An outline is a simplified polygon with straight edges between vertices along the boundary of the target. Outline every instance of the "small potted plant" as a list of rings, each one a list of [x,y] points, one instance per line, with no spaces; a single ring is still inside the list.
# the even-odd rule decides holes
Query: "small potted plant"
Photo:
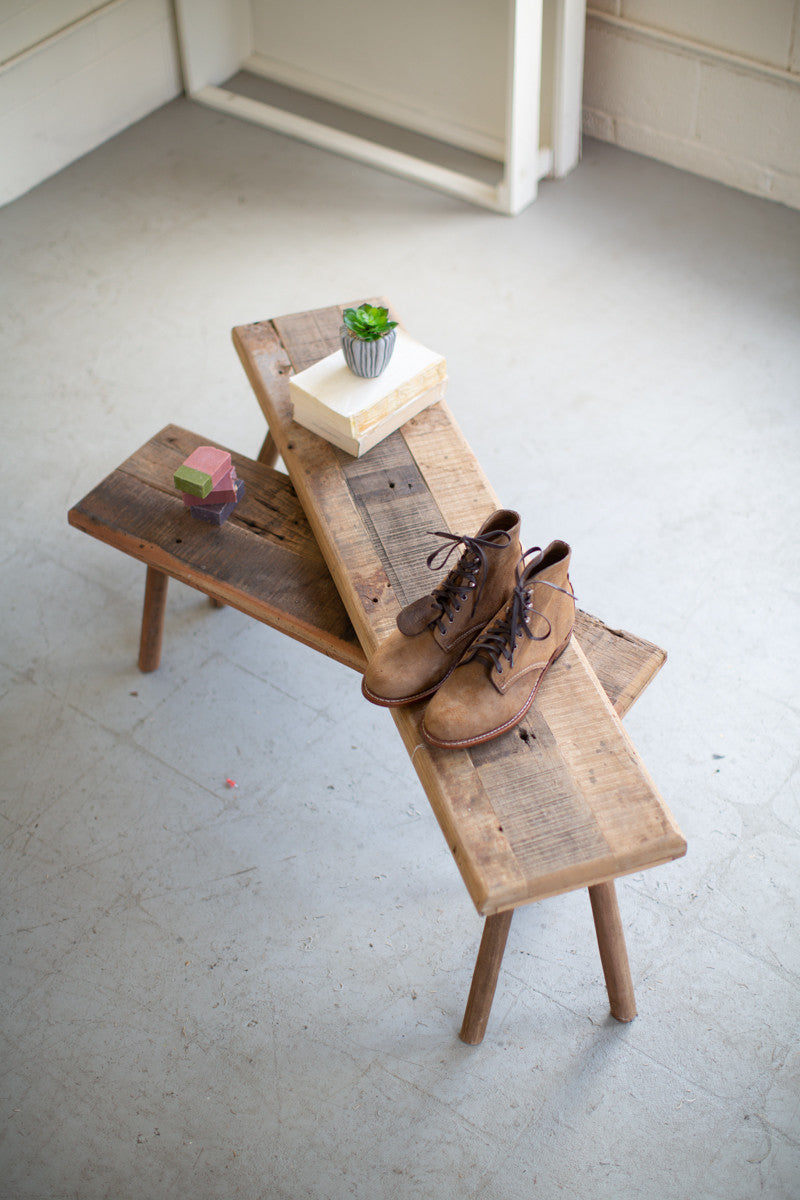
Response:
[[[361,378],[374,378],[380,375],[389,363],[395,345],[397,322],[388,320],[388,308],[363,303],[357,308],[344,309],[341,331],[341,343],[346,363],[352,372]]]

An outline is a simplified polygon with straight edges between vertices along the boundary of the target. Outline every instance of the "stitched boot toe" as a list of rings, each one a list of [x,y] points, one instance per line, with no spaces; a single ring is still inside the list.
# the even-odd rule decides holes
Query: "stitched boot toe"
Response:
[[[421,728],[423,736],[430,744],[443,748],[466,748],[499,736],[518,724],[530,707],[549,667],[561,654],[569,641],[574,620],[574,597],[568,575],[571,548],[565,543],[557,540],[519,572],[511,602],[474,643],[466,660],[457,668],[428,706]]]
[[[461,665],[432,698],[426,710],[422,725],[423,736],[431,744],[443,747],[457,747],[476,743],[484,738],[487,730],[493,729],[497,720],[497,695],[491,685],[487,685],[488,668],[478,660]]]
[[[435,644],[427,630],[412,639],[395,630],[379,647],[366,669],[362,683],[362,691],[365,697],[374,703],[386,706],[409,703],[427,696],[440,682],[443,672],[442,656]]]

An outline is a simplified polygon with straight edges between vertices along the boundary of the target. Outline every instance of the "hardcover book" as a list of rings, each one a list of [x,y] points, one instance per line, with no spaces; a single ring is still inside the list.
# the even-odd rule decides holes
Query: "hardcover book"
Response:
[[[360,456],[425,408],[444,397],[447,381],[446,362],[443,356],[419,343],[399,328],[397,341],[391,360],[382,374],[374,379],[361,379],[350,372],[341,349],[289,379],[289,387],[295,421],[356,457]]]

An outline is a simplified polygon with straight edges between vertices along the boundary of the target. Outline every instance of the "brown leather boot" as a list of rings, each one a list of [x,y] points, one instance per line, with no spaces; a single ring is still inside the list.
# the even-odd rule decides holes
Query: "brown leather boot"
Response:
[[[523,569],[518,571],[512,598],[475,642],[465,659],[429,704],[420,727],[427,742],[440,748],[465,748],[493,739],[518,724],[529,709],[547,670],[567,646],[574,625],[575,605],[568,574],[571,552],[565,541],[554,541]]]
[[[449,547],[441,546],[428,557],[427,564],[432,570],[442,566],[459,545],[465,546],[458,563],[432,593],[406,606],[397,617],[397,630],[392,632],[379,647],[367,667],[362,684],[363,695],[373,703],[384,706],[404,705],[427,697],[443,683],[471,644],[510,596],[514,587],[515,567],[520,555],[519,533],[520,519],[516,511],[496,510],[473,537],[442,533],[434,534],[452,543]]]

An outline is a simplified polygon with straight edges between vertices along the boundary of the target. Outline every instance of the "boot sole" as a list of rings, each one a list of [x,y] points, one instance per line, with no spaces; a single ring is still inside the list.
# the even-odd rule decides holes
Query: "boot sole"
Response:
[[[572,636],[572,629],[562,644],[555,650],[542,671],[532,691],[521,710],[507,722],[486,732],[467,739],[448,741],[437,739],[428,732],[425,727],[424,718],[421,724],[421,732],[426,742],[435,747],[442,749],[467,749],[494,739],[517,726],[528,712],[548,671],[553,664],[563,653],[566,649]]]
[[[427,690],[405,697],[391,699],[377,696],[367,688],[362,677],[361,694],[370,702],[378,706],[390,708],[406,706],[430,697],[439,689],[460,663],[460,658],[437,683]]]
[[[458,659],[449,669],[443,677],[434,685],[426,690],[405,697],[395,698],[389,698],[381,697],[371,692],[367,687],[362,676],[361,692],[365,699],[378,706],[391,708],[406,706],[428,698],[438,690],[467,656],[474,642],[486,626],[482,626],[464,649]]]

